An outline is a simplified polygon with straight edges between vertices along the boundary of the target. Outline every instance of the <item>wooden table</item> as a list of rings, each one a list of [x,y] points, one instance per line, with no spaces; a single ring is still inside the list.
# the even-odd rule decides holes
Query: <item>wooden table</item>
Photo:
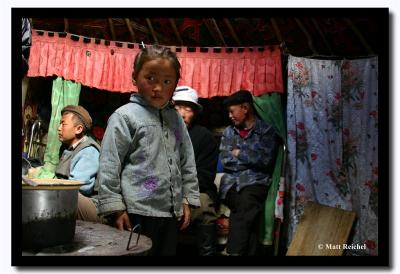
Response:
[[[131,239],[129,251],[127,250],[127,246],[131,232],[127,231],[122,231],[110,226],[98,223],[77,220],[75,234],[73,242],[66,244],[42,249],[38,252],[27,251],[23,251],[22,255],[25,256],[146,256],[152,245],[151,239],[141,234],[136,245],[138,234],[134,232]]]

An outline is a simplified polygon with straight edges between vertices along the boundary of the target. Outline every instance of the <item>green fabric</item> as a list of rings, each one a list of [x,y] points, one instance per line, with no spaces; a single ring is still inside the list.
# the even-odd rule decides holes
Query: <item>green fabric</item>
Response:
[[[282,170],[282,166],[284,151],[283,146],[286,142],[286,130],[284,120],[283,111],[281,103],[281,95],[276,93],[272,93],[257,97],[253,96],[254,106],[256,110],[262,119],[274,127],[278,135],[282,138],[283,142],[280,143],[277,152],[277,156],[273,174],[272,181],[266,200],[263,215],[264,213],[262,224],[260,237],[263,244],[268,245],[272,245],[274,237],[275,209],[275,202]]]
[[[52,112],[48,132],[48,137],[46,149],[44,155],[44,165],[41,169],[38,175],[38,178],[55,178],[55,170],[59,162],[59,151],[61,144],[58,138],[58,128],[60,123],[61,117],[61,110],[67,105],[78,105],[81,87],[81,83],[75,83],[70,81],[64,80],[60,77],[59,77],[53,81],[52,96],[51,100],[52,108]]]
[[[286,140],[286,130],[285,123],[283,115],[283,109],[281,103],[281,95],[277,93],[269,93],[258,97],[254,96],[253,97],[254,106],[257,112],[261,117],[265,121],[273,126],[276,130],[278,135],[284,140]]]

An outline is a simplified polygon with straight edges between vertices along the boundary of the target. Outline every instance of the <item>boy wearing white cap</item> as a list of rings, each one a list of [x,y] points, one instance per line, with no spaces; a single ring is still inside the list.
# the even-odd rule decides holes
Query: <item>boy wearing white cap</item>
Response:
[[[196,90],[187,86],[179,86],[176,89],[172,98],[174,102],[175,109],[180,113],[187,127],[194,151],[197,172],[197,176],[199,183],[201,208],[191,208],[191,223],[194,223],[195,227],[198,250],[198,255],[203,256],[209,256],[216,255],[216,246],[217,242],[216,229],[216,223],[217,215],[216,210],[218,206],[218,198],[217,189],[214,183],[216,173],[218,154],[218,145],[211,132],[206,128],[195,123],[198,113],[202,111],[202,107],[198,102],[198,96]]]

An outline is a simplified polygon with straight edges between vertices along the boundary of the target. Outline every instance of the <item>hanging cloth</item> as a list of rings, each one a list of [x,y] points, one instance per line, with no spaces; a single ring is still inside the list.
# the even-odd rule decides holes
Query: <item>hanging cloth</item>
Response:
[[[261,238],[261,242],[266,245],[272,245],[274,237],[275,211],[275,204],[280,184],[281,178],[284,149],[283,147],[286,142],[286,132],[283,111],[281,101],[281,95],[277,93],[272,93],[257,97],[253,97],[254,106],[257,112],[262,119],[274,127],[278,135],[282,140],[279,144],[275,165],[272,177],[272,182],[265,202],[260,236]]]
[[[320,204],[344,209],[351,210],[351,199],[347,180],[343,180],[341,162],[343,158],[342,147],[342,115],[340,61],[311,59],[289,56],[288,63],[288,96],[287,100],[288,162],[287,180],[288,192],[290,192],[288,223],[288,244],[303,213],[307,201],[314,201]]]
[[[352,239],[353,244],[366,245],[366,249],[345,251],[359,253],[354,255],[378,255],[378,205],[377,201],[378,187],[378,61],[376,57],[367,59],[351,60],[318,60],[289,56],[288,65],[288,98],[287,103],[288,161],[287,184],[290,194],[288,229],[288,245],[303,212],[305,204],[309,201],[314,201],[320,204],[356,212],[357,218]]]
[[[44,31],[39,35],[37,30],[32,31],[32,44],[29,62],[28,76],[31,77],[56,75],[68,80],[72,80],[87,86],[114,92],[132,92],[137,91],[137,87],[133,85],[132,80],[133,65],[136,54],[140,51],[139,44],[134,43],[132,48],[128,47],[126,42],[119,46],[113,40],[106,46],[104,39],[97,44],[92,37],[89,42],[85,42],[83,37],[69,34],[65,37],[61,37],[57,34],[50,36],[50,32]],[[202,52],[200,48],[195,48],[195,52],[188,51],[187,47],[179,47],[181,51],[176,53],[181,65],[181,78],[178,84],[191,86],[198,91],[199,98],[210,98],[216,96],[228,96],[240,89],[251,90],[255,96],[277,92],[283,93],[283,81],[282,76],[281,53],[279,46],[271,46],[262,47],[244,47],[242,52],[238,48],[234,48],[230,51],[226,48],[221,48],[221,52],[214,52],[212,48],[208,48],[206,52]]]
[[[61,110],[67,105],[78,105],[81,87],[81,83],[75,83],[70,81],[64,80],[60,77],[59,77],[53,81],[52,96],[51,100],[52,108],[52,112],[50,121],[49,125],[48,136],[48,141],[45,152],[44,157],[44,165],[39,171],[38,178],[55,178],[55,170],[59,162],[59,151],[61,144],[58,138],[58,128],[60,123],[61,117]]]
[[[28,63],[31,45],[32,43],[32,39],[31,26],[28,18],[22,18],[22,75],[25,76],[28,70]]]
[[[343,112],[343,156],[342,164],[345,168],[347,177],[352,195],[352,210],[357,213],[357,221],[355,227],[356,232],[353,238],[352,244],[365,244],[367,250],[349,250],[348,255],[358,256],[367,254],[375,256],[378,255],[378,192],[379,188],[378,171],[378,134],[378,57],[373,58],[350,60],[344,60],[342,64],[341,69]]]

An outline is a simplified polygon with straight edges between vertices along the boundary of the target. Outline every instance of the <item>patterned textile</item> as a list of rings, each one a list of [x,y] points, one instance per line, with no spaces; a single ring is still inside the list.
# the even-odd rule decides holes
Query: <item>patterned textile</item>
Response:
[[[287,102],[288,158],[287,186],[290,192],[289,225],[289,242],[303,211],[306,201],[311,200],[321,204],[353,211],[357,213],[357,221],[352,239],[353,243],[366,244],[367,250],[357,250],[347,253],[355,255],[377,255],[378,235],[377,195],[378,191],[378,58],[336,61],[328,60],[315,60],[290,56],[288,63],[288,98]]]

